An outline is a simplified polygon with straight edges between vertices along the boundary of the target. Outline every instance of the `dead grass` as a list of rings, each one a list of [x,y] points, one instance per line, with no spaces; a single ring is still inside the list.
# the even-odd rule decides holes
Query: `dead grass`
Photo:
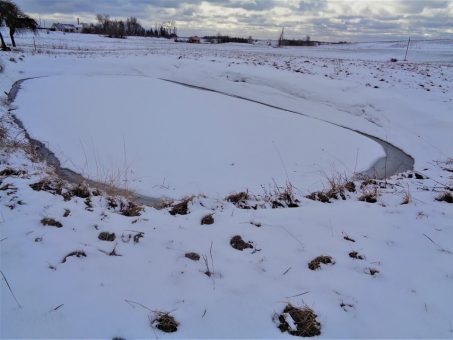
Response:
[[[315,258],[308,263],[308,268],[312,270],[317,270],[321,268],[321,264],[325,264],[326,265],[335,263],[332,259],[332,257],[323,255]]]
[[[377,202],[378,194],[378,190],[376,186],[372,187],[374,188],[364,188],[362,189],[362,193],[358,198],[359,201],[361,201],[369,203],[375,203]]]
[[[188,204],[193,200],[194,196],[192,196],[190,197],[185,198],[180,202],[178,203],[173,205],[171,211],[170,209],[169,213],[174,216],[177,215],[186,215],[189,213]]]
[[[310,194],[306,196],[306,198],[324,203],[331,203],[331,200],[337,200],[341,198],[342,200],[346,200],[347,196],[347,193],[351,193],[356,192],[356,184],[345,175],[337,174],[327,178],[327,188],[322,191],[317,191]]]
[[[59,228],[63,227],[63,224],[60,222],[52,218],[46,217],[44,218],[42,218],[40,222],[41,222],[42,225],[47,226],[51,226]]]
[[[71,194],[74,196],[85,199],[90,197],[91,195],[89,190],[87,186],[83,183],[79,183],[78,185],[73,186],[70,190]]]
[[[133,217],[140,216],[142,211],[145,209],[141,206],[131,201],[128,201],[127,204],[122,201],[120,201],[120,213],[125,216],[129,217]]]
[[[307,306],[300,308],[295,307],[290,304],[287,304],[282,313],[283,314],[278,315],[278,319],[279,323],[278,327],[282,333],[287,332],[293,336],[308,337],[319,336],[321,333],[321,324],[316,320],[317,316],[312,309]],[[287,318],[291,318],[296,328],[295,329],[288,323]]]
[[[6,168],[0,171],[0,176],[3,177],[18,177],[23,175],[27,173],[26,172],[22,170],[16,170],[9,167]]]
[[[155,327],[160,330],[167,333],[172,333],[177,331],[179,324],[175,319],[175,318],[168,313],[161,312],[157,312],[157,316],[151,321],[151,326]]]

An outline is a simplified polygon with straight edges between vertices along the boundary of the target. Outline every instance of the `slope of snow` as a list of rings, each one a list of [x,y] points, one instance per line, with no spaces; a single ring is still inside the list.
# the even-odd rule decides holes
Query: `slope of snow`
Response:
[[[18,37],[19,50],[0,54],[4,70],[0,75],[0,90],[7,93],[16,80],[32,77],[45,77],[25,82],[15,105],[3,100],[0,109],[1,144],[0,155],[0,338],[11,338],[293,338],[277,329],[276,318],[288,304],[311,307],[321,324],[321,338],[451,338],[453,334],[453,246],[453,204],[435,200],[445,193],[453,194],[453,125],[452,92],[453,67],[444,59],[443,64],[429,62],[429,55],[436,62],[436,50],[451,51],[451,44],[439,42],[434,50],[420,43],[425,63],[386,63],[382,43],[348,46],[348,52],[326,46],[332,50],[310,57],[301,49],[278,49],[250,46],[192,46],[164,40],[133,38],[120,41],[96,36],[53,33],[36,37],[37,51],[29,34]],[[263,197],[249,199],[244,210],[216,195],[196,196],[188,204],[188,215],[170,215],[172,206],[159,210],[145,206],[140,216],[127,217],[121,214],[122,199],[99,194],[90,188],[90,199],[67,195],[72,184],[64,183],[61,194],[33,190],[30,186],[50,176],[52,186],[57,182],[54,171],[36,159],[28,146],[19,147],[25,133],[12,121],[13,112],[28,122],[29,129],[60,152],[57,138],[95,138],[99,135],[118,135],[117,127],[134,125],[138,112],[127,113],[132,122],[119,121],[112,129],[110,113],[121,109],[127,99],[141,94],[143,107],[152,100],[175,109],[158,118],[165,121],[182,107],[207,120],[204,101],[225,114],[216,120],[227,126],[226,114],[254,114],[243,109],[259,105],[241,101],[160,81],[158,77],[201,86],[292,110],[316,119],[307,118],[259,106],[267,119],[256,124],[271,125],[275,131],[283,119],[286,129],[306,129],[301,122],[331,130],[334,138],[325,141],[344,157],[349,157],[338,140],[350,134],[318,120],[325,120],[383,138],[400,147],[415,158],[415,170],[379,182],[355,181],[355,192],[345,192],[345,198],[324,203],[305,198],[311,191],[329,189],[329,183],[310,183],[293,190],[300,207],[289,209],[270,209]],[[165,333],[150,324],[160,312],[169,313],[179,322],[177,333]],[[122,135],[110,140],[118,151],[114,157],[128,168],[132,151],[125,152]],[[192,107],[176,99],[165,101],[164,87],[179,95],[203,98]],[[308,262],[320,255],[331,256],[334,263],[313,271],[308,268]],[[177,125],[166,141],[190,149],[178,135],[193,136]],[[240,251],[230,246],[231,238],[237,234],[254,247]],[[85,122],[63,112],[76,113],[79,107],[86,109],[78,114],[98,128],[87,136]],[[278,146],[288,169],[295,152]],[[218,129],[206,132],[215,135],[208,147],[212,150],[223,137]],[[267,170],[282,171],[280,157],[265,165]],[[97,153],[101,139],[85,146],[87,155]],[[107,81],[112,91],[108,102],[99,100]],[[142,139],[147,127],[137,126],[130,138]],[[51,218],[61,223],[61,228],[42,225],[42,218]],[[115,233],[116,239],[111,242],[98,239],[100,232]],[[376,194],[376,204],[360,201],[364,194]],[[201,219],[211,213],[215,223],[202,226]],[[197,252],[201,258],[197,262],[185,257],[186,252]],[[268,137],[254,131],[253,135],[263,143],[269,143]],[[377,155],[371,155],[359,160],[364,166]],[[67,256],[73,251],[84,252],[86,257]],[[124,89],[141,83],[135,94]],[[63,147],[80,150],[79,141]],[[280,135],[278,140],[291,141],[292,135]],[[91,102],[81,103],[73,99],[79,95]],[[362,143],[363,139],[353,136],[350,143]],[[244,128],[254,128],[244,118]],[[251,181],[260,182],[261,171]],[[88,112],[97,107],[99,116]],[[236,109],[229,113],[227,104]]]

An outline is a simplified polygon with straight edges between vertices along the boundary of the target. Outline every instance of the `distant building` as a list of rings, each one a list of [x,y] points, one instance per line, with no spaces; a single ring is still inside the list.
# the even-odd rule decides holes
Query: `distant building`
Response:
[[[200,43],[201,41],[199,37],[197,36],[191,36],[188,41],[190,43]]]
[[[56,23],[51,26],[51,28],[52,30],[64,32],[79,32],[78,27],[76,27],[76,25],[68,24]],[[78,25],[77,26],[81,26],[82,25]],[[81,31],[81,27],[80,27],[80,31]]]

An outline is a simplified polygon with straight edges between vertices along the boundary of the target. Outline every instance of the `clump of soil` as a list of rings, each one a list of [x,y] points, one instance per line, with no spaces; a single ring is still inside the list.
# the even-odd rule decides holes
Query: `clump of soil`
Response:
[[[45,226],[53,226],[59,228],[63,227],[62,223],[51,218],[46,217],[42,219],[41,220],[41,224]]]
[[[324,265],[331,264],[335,264],[330,256],[326,256],[322,255],[324,256],[319,256],[310,261],[308,264],[309,269],[314,270],[320,269],[321,268],[321,264],[326,264]]]
[[[186,198],[179,203],[175,204],[169,212],[170,214],[174,216],[177,215],[187,215],[189,211],[188,208],[188,203],[193,199],[191,198]]]
[[[200,259],[200,255],[194,252],[190,252],[185,254],[185,257],[193,261],[199,261]]]
[[[453,203],[453,195],[449,192],[445,192],[436,197],[436,201],[442,201],[448,203]]]
[[[179,323],[168,313],[163,313],[159,312],[156,318],[151,322],[151,326],[153,326],[164,332],[168,333],[172,333],[177,331]]]
[[[214,219],[212,214],[209,214],[205,216],[201,219],[201,225],[210,225],[214,223]]]
[[[321,324],[316,320],[317,316],[312,309],[306,306],[303,308],[298,308],[288,304],[283,311],[278,317],[279,324],[278,327],[282,332],[287,332],[292,335],[297,336],[306,337],[310,337],[317,336],[321,334]],[[291,318],[295,327],[294,329],[288,322],[286,318]]]
[[[121,201],[120,204],[120,213],[125,216],[130,217],[140,216],[141,213],[143,209],[143,207],[134,203],[130,201],[126,204]]]
[[[366,271],[366,273],[372,276],[374,276],[380,272],[379,270],[372,268],[367,268]]]
[[[0,171],[0,176],[8,177],[11,176],[11,177],[16,176],[14,177],[20,176],[25,174],[25,171],[21,170],[16,170],[8,167]]]
[[[249,242],[245,242],[240,235],[236,235],[231,238],[230,243],[231,246],[236,249],[242,251],[249,248],[253,249],[253,245]]]
[[[71,212],[70,209],[65,208],[64,212],[63,217],[68,217],[69,216]]]
[[[76,186],[72,187],[70,191],[73,196],[76,196],[81,198],[85,198],[85,199],[91,196],[90,192],[87,187],[83,184],[79,184]]]
[[[63,259],[61,263],[65,263],[68,257],[74,256],[79,258],[81,257],[85,257],[87,256],[85,252],[83,251],[74,251],[66,255]]]
[[[355,251],[353,251],[349,253],[349,256],[354,259],[363,260],[364,260],[364,257],[357,252]]]
[[[103,232],[102,232],[98,235],[98,239],[100,240],[113,242],[116,238],[116,237],[115,233]]]

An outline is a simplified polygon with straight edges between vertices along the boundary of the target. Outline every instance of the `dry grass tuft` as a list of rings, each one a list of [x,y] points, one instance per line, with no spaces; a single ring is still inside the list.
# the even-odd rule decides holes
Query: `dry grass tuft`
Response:
[[[448,192],[443,192],[445,193],[442,193],[434,200],[449,203],[453,203],[453,197],[452,193]]]
[[[317,270],[321,268],[321,264],[325,264],[325,265],[329,264],[333,264],[335,263],[332,259],[332,257],[323,255],[315,258],[308,263],[308,268],[312,270]]]
[[[189,213],[188,204],[193,200],[194,196],[192,196],[184,199],[180,202],[172,206],[172,209],[168,212],[172,215],[186,215]]]
[[[253,245],[249,242],[245,242],[240,235],[236,235],[232,237],[230,241],[230,245],[235,249],[242,251],[249,248],[253,249]]]
[[[116,237],[115,233],[103,232],[102,232],[98,235],[98,239],[100,240],[112,242],[116,239]]]
[[[141,206],[131,201],[130,201],[126,204],[122,201],[120,201],[120,213],[125,216],[129,217],[133,217],[140,216],[142,211],[145,209]]]
[[[296,336],[307,337],[319,336],[321,333],[321,324],[316,320],[317,316],[312,309],[307,306],[300,308],[295,307],[288,303],[282,313],[283,314],[278,315],[278,319],[279,323],[278,328],[283,332],[287,332],[292,335]],[[292,322],[288,323],[287,318],[291,318]],[[292,323],[296,328],[289,324]]]
[[[158,312],[156,317],[155,319],[151,321],[151,326],[155,327],[164,332],[168,333],[172,333],[177,331],[179,324],[175,319],[175,318],[168,313]]]
[[[201,219],[201,225],[212,225],[214,222],[213,214],[209,214],[205,216]]]
[[[358,252],[354,251],[353,251],[349,253],[349,257],[353,258],[354,259],[360,260],[364,260],[364,256],[360,255]]]
[[[45,226],[53,226],[59,228],[63,227],[62,223],[56,220],[51,218],[46,217],[40,220],[41,224]]]

